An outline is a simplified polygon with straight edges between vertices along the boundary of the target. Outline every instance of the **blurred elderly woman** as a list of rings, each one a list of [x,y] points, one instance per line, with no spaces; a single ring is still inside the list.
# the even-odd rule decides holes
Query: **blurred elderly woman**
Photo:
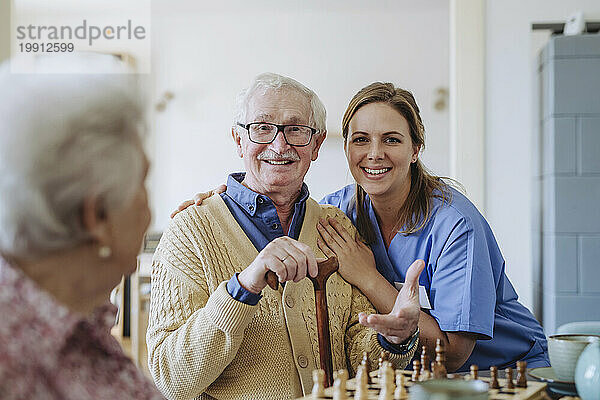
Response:
[[[0,236],[0,399],[154,399],[163,397],[123,353],[118,343],[109,333],[117,311],[107,301],[111,289],[118,284],[122,275],[133,272],[143,236],[150,220],[145,183],[148,166],[139,135],[143,108],[134,95],[133,84],[126,74],[10,74],[8,65],[0,66]],[[91,61],[105,64],[114,73],[113,61],[104,56]],[[71,70],[75,64],[90,62],[76,57],[64,65]]]

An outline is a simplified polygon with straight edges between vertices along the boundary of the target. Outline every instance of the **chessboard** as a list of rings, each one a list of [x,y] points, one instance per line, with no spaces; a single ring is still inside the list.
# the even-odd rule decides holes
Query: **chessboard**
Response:
[[[497,378],[501,389],[488,389],[489,400],[537,400],[546,399],[545,390],[547,384],[535,381],[527,381],[527,388],[522,388],[516,387],[512,389],[506,388],[508,382],[503,378]],[[372,383],[368,385],[367,394],[366,398],[369,400],[378,400],[381,390],[380,380],[377,378],[378,372],[374,371],[370,374],[372,378]],[[409,399],[411,387],[416,383],[411,381],[412,372],[408,370],[402,370],[401,372],[404,376],[404,385],[405,391],[404,395],[396,397],[391,397],[395,400],[402,400]],[[346,395],[349,400],[353,400],[355,395],[357,382],[356,379],[349,379],[346,384]],[[325,395],[321,397],[315,397],[311,394],[300,399],[334,399],[334,387],[325,388]],[[448,375],[453,379],[470,379],[470,376]],[[488,384],[490,383],[490,377],[478,377],[478,379]]]
[[[528,381],[526,372],[527,362],[518,360],[515,380],[512,368],[507,368],[502,378],[497,367],[490,367],[490,378],[480,376],[478,365],[470,365],[470,375],[448,374],[445,365],[445,349],[438,338],[435,349],[435,360],[430,363],[427,350],[423,345],[420,360],[414,360],[412,364],[413,370],[393,370],[392,365],[389,361],[389,353],[383,351],[379,359],[379,370],[370,372],[369,354],[365,352],[355,378],[348,380],[348,371],[342,370],[334,374],[334,383],[332,387],[325,388],[326,379],[324,370],[313,370],[313,385],[312,393],[302,399],[366,400],[401,400],[410,399],[410,393],[415,384],[433,379],[440,380],[463,380],[478,381],[469,385],[481,387],[477,390],[488,391],[489,400],[535,400],[547,398],[545,392],[546,384],[535,381]]]

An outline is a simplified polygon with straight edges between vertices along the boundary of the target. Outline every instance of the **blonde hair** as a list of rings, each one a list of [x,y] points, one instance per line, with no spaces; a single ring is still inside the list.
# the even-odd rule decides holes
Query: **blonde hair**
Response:
[[[426,225],[431,216],[432,199],[435,197],[440,198],[445,202],[450,200],[451,194],[448,185],[440,177],[432,175],[421,162],[418,158],[410,167],[411,186],[408,196],[400,209],[395,227],[399,228],[397,232],[407,234],[418,232]],[[410,135],[413,145],[423,148],[425,144],[425,131],[417,104],[411,92],[400,88],[396,88],[392,83],[375,82],[361,89],[351,100],[342,119],[342,132],[345,142],[348,138],[349,124],[355,113],[362,107],[371,103],[386,103],[401,114],[406,120],[410,128]],[[360,185],[356,184],[355,196],[354,200],[357,214],[356,223],[358,231],[367,243],[373,243],[376,237],[374,229],[370,221],[366,204],[366,192]]]

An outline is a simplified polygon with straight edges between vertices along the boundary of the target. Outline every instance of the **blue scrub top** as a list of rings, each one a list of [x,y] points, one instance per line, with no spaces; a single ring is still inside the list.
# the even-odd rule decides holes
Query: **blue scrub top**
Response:
[[[480,338],[477,342],[471,355],[459,371],[467,371],[470,365],[475,364],[481,369],[489,369],[493,364],[499,368],[514,367],[517,360],[526,360],[529,367],[549,366],[546,337],[541,326],[528,309],[518,302],[518,297],[505,272],[505,262],[489,225],[473,204],[462,194],[453,188],[449,188],[452,196],[449,202],[434,198],[430,220],[423,229],[413,234],[396,234],[386,250],[371,202],[366,200],[371,222],[375,228],[376,240],[371,246],[380,273],[390,282],[403,282],[408,268],[415,259],[424,259],[426,266],[420,277],[420,282],[426,289],[432,309],[428,311],[437,321],[442,331],[453,332],[460,331],[478,334]],[[337,206],[356,224],[356,210],[354,204],[354,185],[350,185],[323,198],[320,202]]]

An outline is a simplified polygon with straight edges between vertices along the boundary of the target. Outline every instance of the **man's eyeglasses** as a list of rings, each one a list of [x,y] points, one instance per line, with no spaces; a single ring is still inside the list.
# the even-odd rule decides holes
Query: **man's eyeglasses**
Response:
[[[281,131],[287,144],[295,147],[307,146],[310,142],[312,137],[317,131],[317,129],[303,125],[282,125],[260,122],[255,122],[244,125],[238,122],[237,125],[247,130],[251,141],[258,144],[268,144],[273,142],[279,131]]]

